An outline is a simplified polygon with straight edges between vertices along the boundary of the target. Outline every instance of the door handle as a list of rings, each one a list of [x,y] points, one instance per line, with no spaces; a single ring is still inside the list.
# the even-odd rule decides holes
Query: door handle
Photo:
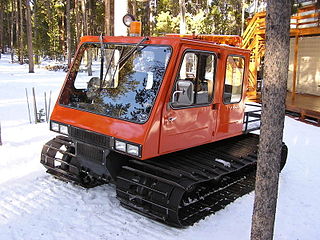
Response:
[[[178,118],[176,117],[168,117],[167,121],[168,119],[168,122],[172,122],[176,120]]]
[[[213,110],[217,110],[219,108],[219,104],[218,103],[214,103],[213,105],[212,103],[212,108]]]

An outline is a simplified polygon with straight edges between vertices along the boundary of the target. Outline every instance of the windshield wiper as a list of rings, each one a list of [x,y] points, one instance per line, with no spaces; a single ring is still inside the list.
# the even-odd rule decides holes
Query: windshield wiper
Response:
[[[139,47],[142,43],[150,39],[147,37],[146,37],[144,38],[139,42],[131,49],[122,57],[119,60],[117,65],[119,65],[123,62],[127,62],[126,61]]]
[[[112,83],[113,81],[115,76],[115,72],[116,73],[118,68],[120,65],[121,63],[121,66],[124,66],[124,64],[129,58],[139,47],[142,43],[150,39],[147,37],[146,37],[144,38],[139,42],[131,49],[122,57],[119,60],[112,75]],[[120,70],[119,71],[123,68],[122,67],[118,69]]]
[[[105,75],[104,75],[103,79],[101,79],[102,84],[101,84],[100,88],[101,90],[103,85],[104,87],[106,76],[107,78],[107,75],[111,66],[111,64],[113,60],[115,53],[116,48],[114,48],[112,54],[111,58],[108,65],[106,69]]]
[[[114,58],[116,48],[113,50],[111,58],[107,67],[106,70],[105,75],[103,70],[104,64],[104,50],[105,50],[103,42],[103,36],[101,33],[100,37],[100,41],[101,47],[100,46],[101,52],[101,57],[100,76],[100,91],[102,90],[105,83],[105,80],[109,71],[111,67],[111,64]],[[111,76],[112,76],[111,80],[113,81],[116,73],[119,66],[123,66],[123,65],[129,58],[139,47],[141,44],[149,39],[150,38],[146,37],[139,42],[123,56],[120,58],[115,67],[115,69]],[[122,47],[122,50],[120,56],[121,56],[124,49]]]

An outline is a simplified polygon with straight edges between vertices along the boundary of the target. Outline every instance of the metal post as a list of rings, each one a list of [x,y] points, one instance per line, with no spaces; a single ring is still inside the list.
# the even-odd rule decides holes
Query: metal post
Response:
[[[38,121],[37,112],[36,100],[35,93],[35,88],[34,87],[32,88],[33,94],[33,99],[34,107],[34,111],[35,123],[36,125]]]
[[[48,103],[48,107],[47,118],[49,121],[50,113],[51,101],[51,97],[52,91],[50,90],[49,98]]]
[[[31,123],[31,119],[30,108],[29,104],[28,95],[27,88],[25,88],[26,96],[27,100],[28,114],[30,125]]]
[[[293,82],[292,87],[292,91],[291,100],[293,103],[295,99],[296,89],[297,72],[298,64],[298,49],[299,37],[299,33],[297,33],[295,37],[294,54],[294,62],[293,75],[292,80]]]
[[[44,92],[45,104],[45,114],[46,122],[48,122],[48,112],[47,103],[46,92]]]

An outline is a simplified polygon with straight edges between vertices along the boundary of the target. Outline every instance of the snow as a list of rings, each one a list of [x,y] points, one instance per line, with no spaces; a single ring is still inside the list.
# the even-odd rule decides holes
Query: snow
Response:
[[[246,124],[244,124],[243,129],[243,131],[251,131],[254,129],[259,129],[261,124],[261,120],[260,122],[261,117],[252,116],[251,114],[261,115],[261,104],[252,102],[250,102],[245,105],[245,113],[249,115],[245,115],[244,120],[244,122],[248,122],[246,126]]]
[[[226,167],[231,167],[231,163],[221,159],[217,159],[216,157],[215,161],[220,163],[224,165]]]
[[[35,240],[40,239],[77,239],[81,240],[94,239],[101,239],[160,240],[187,239],[185,240],[206,239],[242,240],[249,239],[254,195],[251,193],[235,201],[224,209],[186,229],[178,229],[169,227],[151,220],[122,208],[116,198],[115,187],[111,185],[106,185],[87,190],[69,183],[62,182],[45,173],[45,169],[39,162],[42,145],[56,135],[49,131],[48,123],[29,124],[25,92],[26,87],[29,92],[29,99],[31,99],[31,89],[35,86],[39,109],[44,107],[43,93],[51,90],[54,104],[65,77],[65,72],[53,72],[37,67],[34,74],[28,74],[28,65],[10,64],[8,55],[2,55],[0,62],[0,120],[2,128],[2,136],[3,146],[0,146],[0,239],[8,240],[13,239]],[[289,152],[287,164],[281,174],[275,232],[275,240],[290,240],[294,239],[313,240],[319,238],[320,212],[318,201],[320,197],[320,163],[319,159],[320,153],[319,142],[320,128],[305,124],[287,117],[285,121],[284,140],[288,146]]]

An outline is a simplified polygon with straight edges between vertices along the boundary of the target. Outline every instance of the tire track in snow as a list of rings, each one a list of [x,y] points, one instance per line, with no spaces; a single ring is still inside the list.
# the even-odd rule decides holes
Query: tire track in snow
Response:
[[[119,202],[116,198],[115,187],[112,185],[104,185],[91,189],[87,189],[68,183],[60,181],[49,175],[36,173],[34,176],[27,176],[13,181],[0,184],[0,197],[2,194],[6,197],[0,199],[0,232],[5,230],[9,231],[10,225],[14,223],[18,228],[21,222],[21,229],[26,229],[24,225],[26,222],[32,226],[37,226],[36,232],[40,234],[48,234],[53,236],[42,239],[56,239],[58,236],[54,229],[48,229],[48,226],[53,226],[57,225],[58,229],[62,227],[66,229],[70,229],[77,237],[77,239],[132,239],[128,236],[141,236],[137,239],[160,240],[159,236],[166,234],[170,236],[176,235],[178,230],[170,228],[145,218],[121,207]],[[65,239],[74,239],[74,235],[65,237]]]
[[[62,194],[65,199],[73,199],[77,197],[76,192],[69,189],[64,190],[65,186],[57,184],[53,181],[46,180],[47,176],[40,178],[33,179],[36,181],[19,181],[12,184],[10,183],[0,184],[0,195],[6,196],[0,199],[0,211],[1,215],[10,218],[16,216],[20,216],[26,214],[30,214],[34,211],[38,209],[46,208],[50,207],[53,203],[59,201]]]

